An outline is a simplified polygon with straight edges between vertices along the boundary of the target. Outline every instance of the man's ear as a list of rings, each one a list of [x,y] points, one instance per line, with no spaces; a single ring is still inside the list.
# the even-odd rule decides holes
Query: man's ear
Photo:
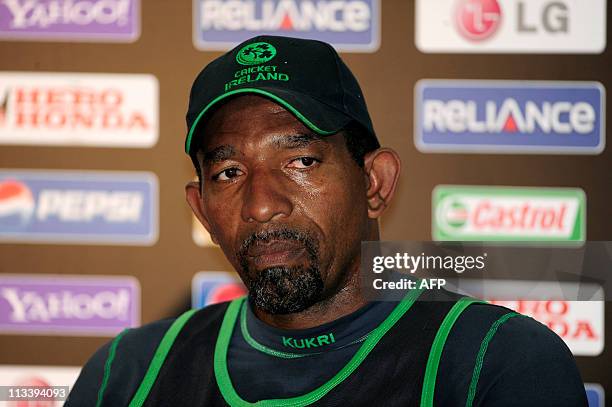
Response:
[[[394,150],[387,148],[381,148],[366,154],[364,160],[364,164],[367,180],[367,189],[366,194],[368,205],[368,216],[372,219],[376,219],[380,217],[394,196],[401,168],[401,161],[398,154]]]
[[[202,200],[200,186],[198,182],[194,181],[187,183],[185,188],[186,192],[186,199],[193,212],[199,221],[209,233],[213,242],[218,245],[218,242],[215,236],[212,232],[210,224],[208,221],[203,205]]]

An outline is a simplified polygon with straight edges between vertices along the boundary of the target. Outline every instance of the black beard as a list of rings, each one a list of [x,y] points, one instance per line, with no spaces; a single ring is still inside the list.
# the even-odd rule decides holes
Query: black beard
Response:
[[[318,246],[315,239],[302,232],[285,228],[268,232],[260,232],[252,235],[244,241],[237,255],[242,268],[245,282],[249,291],[250,301],[259,308],[270,314],[286,314],[299,312],[311,306],[320,300],[324,285],[319,267],[318,252]],[[256,242],[265,242],[272,239],[277,240],[296,240],[303,244],[307,252],[309,265],[305,267],[300,265],[291,267],[285,266],[276,266],[264,269],[258,272],[250,269],[247,257],[248,248]]]

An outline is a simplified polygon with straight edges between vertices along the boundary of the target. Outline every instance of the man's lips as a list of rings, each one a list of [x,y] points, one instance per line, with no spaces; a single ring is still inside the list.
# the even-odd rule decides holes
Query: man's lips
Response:
[[[304,246],[295,241],[281,240],[273,240],[265,243],[256,243],[251,246],[247,252],[247,255],[250,261],[253,262],[256,267],[270,267],[276,265],[285,264],[296,260],[305,254],[306,251]]]

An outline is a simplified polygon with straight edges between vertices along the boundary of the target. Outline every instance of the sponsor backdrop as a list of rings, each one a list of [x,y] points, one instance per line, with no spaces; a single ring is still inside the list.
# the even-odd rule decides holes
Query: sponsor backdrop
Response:
[[[83,364],[94,351],[120,331],[245,293],[224,257],[192,215],[184,199],[184,184],[195,176],[189,160],[183,153],[187,99],[192,80],[204,65],[244,38],[263,32],[319,39],[334,43],[361,82],[380,141],[398,151],[404,163],[397,198],[381,222],[384,240],[496,240],[568,242],[575,245],[588,240],[612,240],[612,151],[606,140],[606,124],[611,121],[605,93],[612,88],[609,3],[605,0],[200,0],[173,2],[158,0],[0,0],[0,301],[0,384],[71,385]],[[539,319],[562,337],[576,356],[592,406],[604,406],[606,393],[612,391],[612,305],[603,302],[519,301],[499,303]]]

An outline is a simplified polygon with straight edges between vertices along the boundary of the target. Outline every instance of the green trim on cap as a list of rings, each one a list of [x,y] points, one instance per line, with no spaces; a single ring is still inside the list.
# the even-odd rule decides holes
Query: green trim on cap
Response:
[[[319,128],[294,107],[288,102],[276,95],[264,90],[253,88],[243,88],[231,91],[217,97],[204,107],[197,117],[189,130],[188,136],[186,141],[185,150],[186,154],[190,154],[190,150],[193,134],[200,120],[211,107],[220,101],[228,97],[236,94],[247,93],[261,94],[273,100],[284,107],[292,113],[310,129],[320,135],[330,135],[335,133],[335,130],[329,131],[323,130]]]

